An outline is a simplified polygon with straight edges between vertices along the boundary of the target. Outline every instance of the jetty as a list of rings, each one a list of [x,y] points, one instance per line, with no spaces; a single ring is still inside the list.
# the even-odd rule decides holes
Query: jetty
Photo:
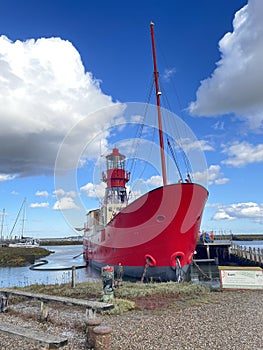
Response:
[[[194,262],[198,263],[202,262],[206,263],[211,262],[215,262],[216,264],[220,264],[224,263],[230,259],[230,249],[232,245],[232,241],[215,241],[211,242],[198,242],[196,246],[196,253],[194,258]]]
[[[230,241],[215,241],[213,242],[198,242],[196,246],[196,252],[195,257],[193,260],[194,263],[208,263],[213,262],[219,265],[229,265],[250,266],[254,266],[263,267],[263,249],[259,248],[244,246],[234,243]]]
[[[230,255],[231,261],[236,263],[241,266],[258,266],[263,267],[263,249],[258,248],[254,248],[235,244],[232,244],[230,251]]]

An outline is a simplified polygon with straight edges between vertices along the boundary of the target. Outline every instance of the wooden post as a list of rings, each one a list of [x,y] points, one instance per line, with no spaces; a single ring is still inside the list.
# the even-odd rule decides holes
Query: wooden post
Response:
[[[49,308],[48,303],[41,301],[41,310],[40,321],[44,322],[47,321],[49,314]]]
[[[111,336],[112,328],[107,326],[96,326],[98,327],[94,327],[93,332],[95,336],[95,350],[110,350],[111,348]]]
[[[209,243],[206,248],[207,250],[207,259],[210,259],[210,248]]]
[[[0,312],[6,312],[8,308],[8,294],[6,293],[1,293],[0,296]]]
[[[87,348],[94,348],[95,344],[95,336],[93,330],[95,327],[100,326],[101,322],[101,319],[97,318],[89,318],[87,319],[86,320],[86,344]]]
[[[249,247],[249,260],[252,261],[253,261],[253,256],[252,249],[253,248]]]
[[[86,311],[86,319],[91,319],[96,318],[96,309],[91,308],[87,308]]]
[[[72,266],[72,276],[71,287],[74,288],[75,288],[76,284],[75,286],[76,282],[75,284],[76,276],[76,266]]]

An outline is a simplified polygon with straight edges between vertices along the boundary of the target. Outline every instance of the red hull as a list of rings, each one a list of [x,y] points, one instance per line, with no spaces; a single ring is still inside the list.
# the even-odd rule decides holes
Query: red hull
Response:
[[[88,233],[84,238],[84,254],[87,262],[98,268],[105,265],[111,265],[116,267],[121,263],[124,268],[124,274],[137,278],[141,277],[148,257],[150,263],[149,272],[151,276],[158,277],[158,273],[162,280],[175,280],[176,257],[179,258],[181,266],[186,270],[192,260],[196,245],[201,222],[201,218],[208,194],[207,190],[200,185],[192,183],[179,183],[177,184],[169,185],[152,190],[127,206],[112,219],[104,229],[92,235]]]

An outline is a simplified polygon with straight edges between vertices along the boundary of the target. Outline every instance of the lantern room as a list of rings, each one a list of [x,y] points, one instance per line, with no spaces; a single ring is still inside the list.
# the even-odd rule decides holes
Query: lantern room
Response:
[[[106,203],[113,202],[117,202],[124,203],[127,199],[126,193],[126,189],[125,185],[129,180],[130,176],[129,172],[125,170],[125,161],[126,157],[120,153],[118,149],[114,148],[110,154],[106,156],[106,175],[103,171],[102,176],[103,181],[107,184],[105,200]]]

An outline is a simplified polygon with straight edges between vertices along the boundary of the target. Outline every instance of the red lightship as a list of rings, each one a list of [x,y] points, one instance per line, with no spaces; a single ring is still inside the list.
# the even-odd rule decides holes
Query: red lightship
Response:
[[[180,281],[187,278],[187,273],[193,258],[201,222],[202,215],[208,194],[206,188],[201,185],[188,180],[172,184],[167,184],[163,137],[159,87],[155,48],[153,23],[150,24],[151,32],[158,121],[160,149],[160,153],[162,169],[163,185],[144,194],[129,204],[126,187],[131,175],[126,169],[126,158],[116,147],[106,158],[106,173],[102,172],[102,178],[106,185],[104,201],[100,209],[91,210],[88,214],[88,219],[83,241],[85,260],[93,267],[99,269],[103,266],[108,265],[114,266],[116,273],[120,263],[122,265],[124,276],[140,279],[144,277],[158,279],[162,281]]]

